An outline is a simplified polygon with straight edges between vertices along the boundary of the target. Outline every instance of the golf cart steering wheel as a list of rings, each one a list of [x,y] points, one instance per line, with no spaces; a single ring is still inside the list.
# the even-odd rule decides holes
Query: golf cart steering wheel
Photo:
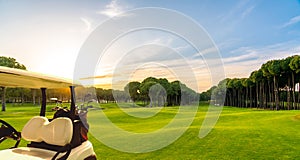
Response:
[[[12,139],[17,141],[14,147],[11,148],[15,148],[19,145],[21,138],[21,133],[19,132],[9,124],[6,122],[0,119],[0,123],[2,124],[0,127],[0,143],[7,139],[8,138]]]

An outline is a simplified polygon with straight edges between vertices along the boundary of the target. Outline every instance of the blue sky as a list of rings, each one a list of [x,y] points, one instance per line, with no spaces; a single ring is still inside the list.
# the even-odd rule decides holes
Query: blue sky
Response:
[[[274,1],[264,0],[226,0],[222,1],[210,0],[201,0],[197,1],[193,0],[182,1],[176,0],[154,0],[150,1],[140,0],[118,0],[110,1],[106,0],[90,1],[45,1],[29,0],[25,1],[17,0],[0,0],[0,55],[13,57],[27,66],[28,70],[46,73],[64,77],[72,77],[75,61],[81,46],[92,31],[99,25],[111,17],[130,10],[142,7],[160,7],[175,10],[184,14],[194,20],[206,30],[218,47],[223,60],[226,77],[247,77],[253,70],[258,69],[266,60],[281,58],[300,53],[300,2],[296,0],[278,0]],[[136,39],[142,35],[149,41],[158,42],[162,44],[169,44],[174,47],[183,48],[187,45],[183,41],[172,36],[161,33],[148,32],[137,35],[131,35],[131,39]],[[113,64],[113,60],[107,60],[105,64],[100,64],[101,69],[106,70],[98,73],[100,74],[110,74],[111,68],[107,67],[108,64]],[[186,49],[184,54],[189,55],[195,54],[195,52],[191,47]],[[198,90],[204,90],[210,87],[211,83],[205,83]],[[137,45],[133,41],[130,45]]]

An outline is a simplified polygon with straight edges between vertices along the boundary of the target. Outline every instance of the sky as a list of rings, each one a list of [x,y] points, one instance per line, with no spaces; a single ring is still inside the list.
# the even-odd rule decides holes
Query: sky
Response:
[[[50,0],[41,1],[35,0],[0,0],[0,56],[6,56],[16,58],[18,62],[24,64],[28,70],[69,78],[74,77],[74,70],[78,54],[82,46],[95,29],[115,16],[119,16],[128,11],[145,7],[155,7],[173,10],[190,18],[202,27],[207,33],[218,49],[223,62],[225,77],[231,78],[236,77],[248,77],[252,71],[259,69],[262,64],[269,60],[283,58],[300,53],[300,1],[294,0],[278,0],[274,1],[262,0],[226,0],[222,1],[212,0],[188,0],[184,1],[174,0],[95,0],[84,1]],[[208,89],[215,84],[211,77],[211,72],[202,56],[197,56],[200,52],[179,36],[164,31],[144,29],[140,31],[136,31],[119,38],[113,43],[108,48],[103,54],[102,58],[98,60],[96,72],[92,75],[84,75],[83,79],[96,78],[95,82],[99,87],[110,88],[114,82],[120,89],[126,82],[134,80],[141,81],[144,77],[153,76],[175,80],[181,76],[181,80],[189,85],[191,77],[186,74],[193,72],[196,77],[197,85],[196,90],[203,91]],[[184,23],[178,25],[184,27]],[[180,52],[181,58],[176,52]],[[206,52],[202,49],[201,53]]]

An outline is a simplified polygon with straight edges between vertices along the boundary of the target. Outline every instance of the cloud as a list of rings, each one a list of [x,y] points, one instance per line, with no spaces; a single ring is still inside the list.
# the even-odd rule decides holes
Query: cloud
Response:
[[[110,78],[114,76],[112,74],[108,74],[106,75],[100,75],[87,77],[81,78],[79,79],[82,80],[95,79],[99,79]]]
[[[192,58],[197,58],[201,57],[206,54],[219,54],[219,52],[218,48],[214,47],[209,47],[211,48],[207,48],[200,51],[200,52],[194,54],[194,56],[193,54],[191,58],[194,59]]]
[[[252,6],[251,6],[244,10],[244,12],[242,14],[241,18],[243,19],[252,12],[255,7],[254,5]]]
[[[300,22],[300,15],[299,15],[297,16],[296,16],[292,18],[287,22],[280,27],[280,28],[284,28],[290,26],[299,22]]]
[[[237,49],[231,51],[230,53],[235,55],[239,55],[240,56],[229,57],[223,58],[224,65],[226,74],[226,77],[230,78],[237,77],[248,77],[252,71],[259,69],[263,63],[265,63],[270,60],[277,59],[282,59],[287,57],[293,55],[299,54],[299,50],[300,46],[296,41],[287,41],[289,42],[278,43],[260,47],[241,47]]]
[[[111,3],[110,3],[106,5],[104,10],[96,12],[99,14],[102,14],[109,17],[113,17],[118,15],[124,12],[124,10],[128,7],[124,6],[126,7],[120,5],[117,1],[118,0],[112,0]]]
[[[257,4],[256,3],[255,1],[241,0],[243,1],[235,1],[236,4],[231,6],[229,7],[231,8],[224,8],[224,11],[220,13],[220,14],[217,19],[218,21],[218,25],[216,26],[222,26],[221,29],[221,30],[216,29],[217,33],[216,34],[220,37],[226,37],[226,38],[230,37],[229,35],[235,34],[240,28],[243,23],[243,21],[247,20],[248,16],[252,14],[255,9]]]
[[[80,20],[86,25],[86,29],[84,30],[89,31],[91,30],[91,22],[86,18],[80,17]]]
[[[220,51],[228,49],[236,48],[236,45],[242,42],[242,39],[238,38],[229,38],[225,39],[220,42],[216,42],[216,45]]]
[[[232,21],[236,23],[238,21],[242,20],[248,15],[252,12],[255,7],[255,5],[251,5],[249,8],[249,3],[252,1],[247,0],[243,0],[239,2],[238,2],[235,7],[228,12],[228,14],[222,15],[220,18],[222,23],[227,22],[232,22]],[[240,17],[237,17],[238,16]]]
[[[190,49],[191,46],[189,45],[181,45],[183,46],[179,46],[172,48],[176,51],[179,52],[184,51]]]
[[[257,55],[257,51],[248,49],[248,50],[245,51],[246,54],[241,55],[232,57],[224,58],[223,57],[223,62],[226,64],[235,62],[239,62],[244,61],[251,60],[259,58],[258,53]]]

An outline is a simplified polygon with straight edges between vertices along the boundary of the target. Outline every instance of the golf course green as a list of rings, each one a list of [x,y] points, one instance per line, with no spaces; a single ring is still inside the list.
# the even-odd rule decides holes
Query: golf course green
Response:
[[[194,120],[185,133],[173,143],[164,148],[152,152],[135,154],[122,152],[108,147],[99,141],[90,132],[89,138],[93,145],[98,159],[300,159],[300,110],[279,111],[255,109],[246,108],[224,107],[217,123],[213,130],[205,137],[201,139],[198,136],[200,128],[208,108],[208,104],[200,104],[198,111]],[[146,118],[137,118],[129,116],[119,109],[115,103],[111,103],[100,105],[107,117],[116,125],[125,130],[139,133],[145,133],[157,130],[170,122],[174,117],[178,111],[178,107],[165,107],[152,117]],[[33,106],[28,104],[20,105],[7,104],[7,112],[0,112],[0,117],[20,131],[25,124],[31,117],[39,115],[40,106]],[[6,140],[0,144],[0,149],[4,149],[13,146],[14,140]],[[54,105],[49,105],[46,114],[49,119],[54,113],[51,109]],[[19,146],[25,146],[28,142],[22,140]],[[138,108],[129,108],[132,111],[140,112]]]

